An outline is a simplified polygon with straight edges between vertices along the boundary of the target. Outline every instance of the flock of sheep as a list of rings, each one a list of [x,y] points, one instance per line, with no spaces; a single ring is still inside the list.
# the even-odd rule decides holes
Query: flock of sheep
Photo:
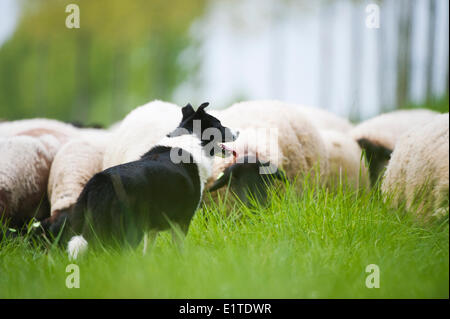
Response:
[[[351,189],[374,187],[379,184],[386,199],[394,206],[402,206],[424,218],[448,213],[449,179],[449,116],[426,110],[405,110],[383,114],[355,126],[347,120],[320,109],[289,104],[277,101],[249,101],[235,104],[226,109],[209,112],[226,126],[240,130],[240,137],[230,146],[237,155],[226,158],[215,157],[213,172],[208,181],[206,190],[217,191],[230,187],[244,202],[250,191],[265,194],[261,186],[265,184],[253,172],[254,167],[269,163],[283,172],[282,177],[291,180],[301,181],[303,176],[311,175],[325,187],[331,188],[344,183]],[[35,218],[45,224],[51,224],[61,213],[70,211],[88,180],[95,174],[110,167],[136,160],[179,124],[181,116],[180,108],[174,104],[158,101],[154,101],[134,109],[123,120],[106,129],[79,128],[70,124],[48,119],[30,119],[0,123],[0,222],[7,223],[10,230],[19,230]],[[256,129],[277,129],[275,145],[266,134],[253,138]],[[256,160],[250,163],[249,158]]]

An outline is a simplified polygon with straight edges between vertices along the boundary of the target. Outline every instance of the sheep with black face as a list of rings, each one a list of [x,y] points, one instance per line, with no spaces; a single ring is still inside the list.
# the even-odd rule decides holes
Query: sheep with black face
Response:
[[[433,121],[425,125],[411,129],[399,138],[384,176],[381,188],[384,195],[389,200],[391,205],[397,208],[405,205],[406,209],[412,212],[420,219],[426,221],[432,219],[432,216],[439,216],[448,214],[449,208],[449,113],[434,117]]]
[[[414,110],[403,110],[385,113],[370,119],[359,124],[349,132],[349,133],[365,152],[368,161],[371,184],[374,186],[383,174],[385,168],[388,164],[391,154],[399,137],[413,127],[419,127],[428,123],[436,117],[439,113],[428,110],[420,109]]]
[[[226,125],[239,129],[240,136],[237,142],[226,144],[235,154],[235,158],[227,159],[215,158],[213,177],[209,182],[210,190],[215,191],[228,185],[244,203],[248,203],[248,194],[262,200],[266,198],[267,186],[278,180],[287,178],[301,182],[304,176],[308,175],[315,176],[320,183],[325,183],[329,172],[329,166],[326,148],[317,128],[311,123],[306,115],[288,104],[276,101],[249,101],[235,104],[222,111],[213,112]]]

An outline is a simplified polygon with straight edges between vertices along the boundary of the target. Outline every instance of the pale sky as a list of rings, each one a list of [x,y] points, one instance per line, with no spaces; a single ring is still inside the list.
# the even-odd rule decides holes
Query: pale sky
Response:
[[[16,23],[17,23],[18,7],[16,0],[0,0],[0,47],[4,41],[8,39],[12,34],[14,30]]]

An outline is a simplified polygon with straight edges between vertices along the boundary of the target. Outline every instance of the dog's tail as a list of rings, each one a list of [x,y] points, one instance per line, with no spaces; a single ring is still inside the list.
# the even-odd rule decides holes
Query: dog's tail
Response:
[[[73,211],[72,216],[70,216],[70,223],[72,227],[72,231],[76,234],[80,235],[75,235],[70,239],[68,243],[67,250],[69,256],[69,260],[74,260],[83,253],[87,251],[88,244],[86,240],[82,234],[84,224],[85,212],[86,207],[85,206],[85,202],[83,199],[82,193]]]
[[[88,244],[84,237],[81,235],[77,235],[79,236],[73,236],[69,242],[68,245],[67,252],[68,250],[69,259],[72,260],[76,260],[78,256],[86,252],[88,248]]]
[[[71,229],[76,235],[71,238],[68,243],[67,250],[70,260],[74,260],[86,251],[88,247],[88,243],[82,234],[85,222],[85,213],[87,208],[89,191],[87,185],[86,185],[79,197],[74,207],[72,212],[69,217],[69,221]]]

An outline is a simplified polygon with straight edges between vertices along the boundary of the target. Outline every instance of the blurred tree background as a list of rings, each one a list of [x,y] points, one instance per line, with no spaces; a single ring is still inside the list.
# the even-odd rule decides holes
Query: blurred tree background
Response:
[[[252,99],[275,99],[324,108],[356,121],[399,108],[425,107],[448,113],[449,84],[448,41],[448,0],[170,0],[1,0],[19,7],[14,31],[6,42],[0,44],[0,118],[8,120],[35,117],[46,117],[89,124],[110,124],[120,119],[132,109],[154,99],[167,100],[178,104],[211,101],[214,108],[226,107],[239,100]],[[73,3],[80,7],[80,29],[66,29],[66,6]],[[367,7],[376,3],[380,9],[380,28],[371,29],[366,26]]]
[[[122,117],[136,106],[154,99],[164,99],[169,100],[175,88],[191,70],[177,62],[179,55],[190,43],[188,32],[193,19],[203,13],[205,5],[203,0],[184,1],[180,0],[135,0],[131,1],[115,0],[80,0],[76,1],[46,0],[20,1],[21,14],[15,33],[1,48],[0,61],[0,101],[1,117],[8,119],[35,117],[46,117],[88,123],[108,124]],[[80,5],[80,29],[67,29],[64,23],[68,14],[65,9],[70,2]],[[195,60],[188,65],[195,66]]]

